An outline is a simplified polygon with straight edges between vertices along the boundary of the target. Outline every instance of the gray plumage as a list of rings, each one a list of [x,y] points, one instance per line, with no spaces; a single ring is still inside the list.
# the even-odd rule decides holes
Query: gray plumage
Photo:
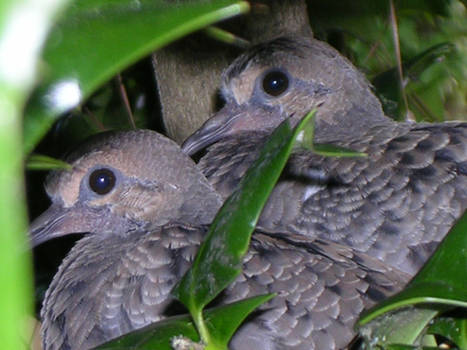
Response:
[[[223,75],[223,93],[226,99],[226,105],[185,142],[183,147],[186,152],[192,154],[214,142],[198,165],[214,186],[224,197],[229,195],[255,159],[267,135],[287,117],[294,126],[310,109],[317,108],[315,136],[316,142],[336,145],[367,153],[367,158],[340,158],[320,157],[309,151],[299,150],[291,158],[280,182],[276,187],[260,219],[260,226],[271,232],[284,231],[334,241],[370,255],[413,275],[420,268],[467,206],[467,123],[449,122],[437,124],[417,123],[397,123],[385,116],[367,80],[340,54],[325,43],[315,40],[280,38],[270,42],[256,46],[233,62]],[[279,79],[287,80],[288,84],[283,91],[277,89],[285,86]]]
[[[86,349],[181,311],[181,307],[170,295],[171,289],[188,268],[213,216],[220,205],[220,199],[189,158],[185,156],[175,144],[154,132],[146,131],[107,134],[94,139],[69,158],[73,169],[52,174],[46,186],[53,206],[31,225],[32,241],[38,243],[58,236],[76,232],[87,232],[86,236],[78,241],[64,260],[47,291],[41,312],[43,349]],[[257,231],[254,235],[243,265],[244,271],[222,295],[219,304],[269,292],[278,292],[277,297],[261,307],[236,333],[230,345],[233,350],[250,348],[265,349],[341,349],[354,337],[353,324],[361,311],[401,289],[408,280],[408,276],[348,247],[323,240],[310,241],[301,235],[265,233]],[[103,194],[95,193],[95,171],[102,175],[102,169],[110,169],[116,177],[110,190],[106,181],[98,188]]]

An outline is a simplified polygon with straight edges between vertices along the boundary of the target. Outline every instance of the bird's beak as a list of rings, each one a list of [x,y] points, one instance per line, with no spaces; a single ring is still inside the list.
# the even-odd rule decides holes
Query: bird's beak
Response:
[[[79,233],[82,231],[75,231],[75,228],[79,227],[80,220],[79,215],[75,215],[74,211],[70,208],[64,208],[63,206],[56,204],[52,204],[48,209],[32,222],[29,231],[30,247],[35,247],[43,243],[52,239],[74,233]]]
[[[188,155],[192,155],[212,144],[224,137],[235,133],[240,130],[244,130],[247,123],[248,115],[248,111],[238,105],[228,104],[210,118],[194,133],[185,140],[182,146],[182,150]]]

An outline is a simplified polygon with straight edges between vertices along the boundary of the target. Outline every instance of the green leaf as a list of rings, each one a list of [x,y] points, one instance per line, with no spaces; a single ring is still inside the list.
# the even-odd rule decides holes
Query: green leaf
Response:
[[[467,232],[465,224],[466,216],[464,216],[462,225],[457,225],[446,238],[440,248],[419,273],[404,290],[396,296],[390,299],[392,305],[397,306],[402,306],[413,303],[435,303],[454,306],[467,307],[467,290],[464,279],[459,278],[460,271],[466,271],[467,265]]]
[[[31,154],[28,158],[26,164],[26,168],[29,170],[52,170],[67,169],[71,169],[71,165],[61,160],[53,158],[48,156],[36,154]]]
[[[171,338],[182,335],[195,341],[200,341],[199,336],[193,323],[189,315],[183,315],[169,318],[134,331],[117,338],[97,347],[96,350],[117,349],[121,350],[125,349],[140,350],[151,350],[155,349],[160,350],[174,350],[171,346]]]
[[[467,349],[467,320],[464,313],[464,318],[442,317],[436,318],[430,326],[426,333],[440,335],[448,339],[454,343],[459,349]]]
[[[327,144],[314,144],[312,151],[317,154],[322,156],[333,157],[365,157],[368,155],[363,152],[357,152],[343,147]]]
[[[211,225],[208,235],[199,250],[192,267],[174,289],[174,295],[187,306],[204,341],[209,344],[211,340],[203,320],[201,310],[241,273],[241,265],[243,257],[248,249],[250,238],[263,207],[267,200],[287,161],[297,135],[315,112],[308,114],[301,122],[293,132],[287,121],[283,123],[275,130],[262,150],[258,159],[250,169],[240,184],[238,190],[228,198]]]
[[[214,314],[210,311],[205,312],[205,319],[207,328],[214,339],[216,339],[221,347],[226,348],[231,338],[237,329],[249,314],[262,304],[266,302],[275,296],[274,294],[265,294],[246,299],[215,309],[216,313]]]
[[[232,33],[218,27],[214,26],[210,26],[204,30],[207,35],[219,41],[245,49],[246,49],[251,45],[249,41],[242,38]]]
[[[314,138],[315,124],[315,120],[313,116],[307,123],[304,123],[301,129],[298,133],[295,139],[294,148],[304,148],[310,150],[312,150],[314,145]],[[314,114],[314,111],[309,112]]]
[[[223,0],[209,1],[192,1],[181,4],[170,4],[161,0],[141,0],[137,1],[125,0],[82,0],[74,2],[48,39],[44,54],[43,81],[35,92],[26,110],[24,129],[24,146],[26,153],[30,152],[58,116],[79,104],[100,86],[121,70],[157,49],[191,32],[195,31],[215,22],[234,16],[248,10],[248,3],[244,1]]]
[[[428,347],[422,346],[424,347],[417,346],[413,346],[401,344],[390,344],[390,345],[380,348],[382,350],[440,350],[440,348],[436,347]]]
[[[304,148],[309,150],[316,154],[323,156],[330,157],[364,157],[368,154],[361,152],[356,152],[352,150],[342,147],[333,145],[325,144],[314,143],[315,120],[313,119],[304,124],[301,130],[297,135],[296,140],[294,147],[299,148]]]
[[[405,344],[410,345],[414,344],[417,339],[430,321],[437,315],[438,311],[427,308],[408,308],[386,313],[359,328],[359,331],[363,338],[365,343],[363,347],[369,349],[386,346],[392,344]]]
[[[100,350],[111,349],[116,349],[151,350],[155,349],[162,350],[172,350],[170,344],[173,337],[182,336],[198,343],[200,339],[192,320],[192,318],[188,315],[171,317],[117,338],[96,348]],[[260,305],[273,297],[272,293],[267,295],[262,295],[246,299],[233,303],[206,310],[205,313],[206,321],[206,325],[212,334],[216,334],[219,339],[226,339],[228,342],[234,332],[250,312]]]
[[[24,0],[2,0],[0,4],[0,165],[0,220],[2,227],[0,238],[0,308],[2,315],[0,319],[0,337],[3,349],[24,349],[29,340],[29,335],[21,340],[21,332],[25,332],[26,317],[32,313],[32,293],[30,252],[23,252],[27,242],[25,235],[27,231],[27,220],[24,195],[23,158],[21,143],[22,137],[21,131],[22,113],[25,102],[35,82],[38,57],[47,33],[56,17],[68,1]]]
[[[447,306],[458,306],[467,308],[467,290],[464,278],[459,277],[463,271],[467,271],[467,215],[465,212],[461,219],[456,223],[442,242],[434,254],[404,290],[398,294],[388,299],[362,315],[358,324],[363,325],[383,313],[399,307],[407,306],[412,304],[425,303],[441,304]]]
[[[401,114],[402,96],[400,92],[400,85],[397,66],[379,74],[371,80],[382,103],[385,113],[394,119],[399,120],[403,117]],[[441,43],[427,49],[413,58],[404,62],[403,67],[404,78],[407,80],[404,85],[408,86],[410,82],[419,80],[422,73],[438,62],[445,56],[453,50],[453,45],[450,43]],[[434,116],[426,116],[425,119],[434,120]],[[409,107],[413,110],[413,105]]]

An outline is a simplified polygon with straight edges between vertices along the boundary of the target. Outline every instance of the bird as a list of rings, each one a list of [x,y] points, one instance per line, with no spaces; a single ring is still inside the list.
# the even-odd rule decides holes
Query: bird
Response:
[[[367,79],[344,57],[328,44],[313,38],[294,36],[283,36],[252,47],[232,62],[222,75],[221,91],[226,104],[183,143],[182,148],[187,154],[194,155],[204,150],[198,165],[214,187],[224,198],[232,193],[248,168],[257,158],[262,145],[275,127],[286,119],[293,127],[307,113],[316,108],[314,142],[342,147],[358,152],[366,153],[366,157],[324,157],[301,147],[293,153],[257,224],[270,232],[283,231],[332,241],[347,246],[380,260],[413,276],[420,269],[467,206],[467,122],[421,123],[397,122],[386,116]]]
[[[52,203],[30,226],[31,245],[35,246],[54,238],[74,233],[84,233],[64,259],[47,290],[41,310],[43,350],[87,349],[170,316],[185,313],[181,304],[171,296],[170,291],[188,269],[222,201],[221,197],[212,187],[193,161],[176,143],[153,131],[146,130],[99,133],[65,158],[71,167],[50,173],[44,185]],[[411,277],[371,257],[339,244],[318,239],[311,241],[302,235],[269,233],[258,230],[253,233],[248,253],[244,256],[242,273],[216,300],[215,306],[266,293],[278,293],[275,297],[257,309],[234,335],[229,345],[232,350],[251,348],[264,349],[342,349],[356,336],[353,326],[362,311],[402,289]]]

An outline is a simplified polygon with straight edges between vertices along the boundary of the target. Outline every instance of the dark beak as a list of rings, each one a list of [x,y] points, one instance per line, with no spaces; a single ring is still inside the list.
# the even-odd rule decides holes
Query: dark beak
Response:
[[[186,139],[182,146],[182,150],[188,155],[192,155],[227,136],[234,135],[247,131],[271,131],[276,127],[284,120],[288,118],[287,114],[283,112],[280,106],[271,107],[265,108],[261,106],[245,103],[241,105],[232,102],[227,104],[217,113],[208,120],[193,134]]]
[[[239,123],[243,118],[244,114],[237,106],[233,107],[231,105],[227,105],[209,119],[194,133],[185,140],[182,146],[182,150],[188,155],[192,155],[214,143],[224,137],[232,134],[238,129]]]
[[[79,227],[80,220],[80,216],[75,214],[74,210],[71,208],[65,208],[56,204],[52,204],[48,209],[32,222],[29,230],[30,244],[32,248],[52,239],[70,234],[82,232],[80,231],[75,231],[75,228]]]

